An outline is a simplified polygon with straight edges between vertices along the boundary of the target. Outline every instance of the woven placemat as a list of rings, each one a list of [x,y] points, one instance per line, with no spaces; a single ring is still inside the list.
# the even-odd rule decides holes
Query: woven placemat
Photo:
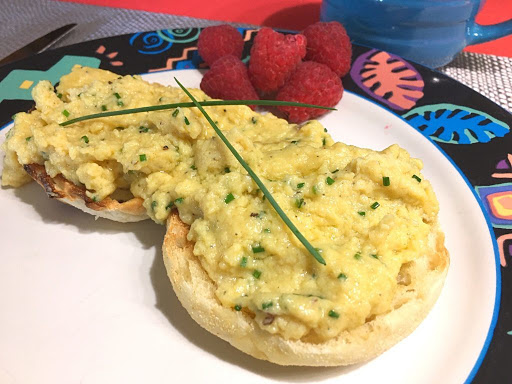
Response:
[[[116,35],[150,30],[171,28],[202,27],[218,24],[220,22],[173,15],[147,12],[44,0],[0,0],[0,34],[2,41],[0,48],[0,57],[4,57],[40,36],[53,30],[58,26],[70,23],[79,24],[70,34],[56,44],[55,48],[84,41]],[[504,57],[463,52],[452,63],[439,69],[440,71],[477,91],[512,113],[512,59]],[[251,26],[246,24],[229,23],[235,26]]]

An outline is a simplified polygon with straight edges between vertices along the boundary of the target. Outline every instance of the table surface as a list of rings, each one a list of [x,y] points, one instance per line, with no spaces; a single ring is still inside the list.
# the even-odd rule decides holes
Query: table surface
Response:
[[[218,20],[251,24],[294,30],[301,30],[306,26],[319,20],[321,0],[258,0],[254,1],[226,0],[189,0],[185,1],[153,0],[149,1],[131,0],[60,0],[71,2],[148,11],[213,20]],[[477,18],[477,22],[486,25],[502,22],[512,18],[512,0],[487,0]],[[512,57],[512,35],[494,41],[466,48],[466,51]]]

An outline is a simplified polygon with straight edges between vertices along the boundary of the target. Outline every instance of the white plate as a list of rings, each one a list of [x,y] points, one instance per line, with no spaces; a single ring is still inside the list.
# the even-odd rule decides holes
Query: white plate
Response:
[[[425,163],[424,174],[432,183],[441,205],[440,217],[451,259],[451,265],[443,292],[431,313],[413,334],[379,357],[365,364],[342,368],[281,367],[249,357],[199,327],[180,305],[166,276],[161,250],[164,228],[148,221],[135,224],[122,224],[94,218],[64,204],[48,199],[40,187],[33,183],[22,188],[0,190],[0,373],[0,383],[176,383],[217,382],[222,383],[311,382],[367,383],[373,382],[414,383],[460,383],[467,379],[481,354],[492,320],[496,297],[497,277],[493,257],[480,257],[494,254],[492,238],[485,218],[472,190],[454,166],[435,145],[395,115],[356,95],[346,92],[338,109],[321,119],[335,140],[379,150],[396,142]],[[174,85],[173,76],[177,76],[186,86],[199,86],[200,74],[196,69],[143,75],[148,80]],[[5,138],[7,126],[0,134],[0,144]]]

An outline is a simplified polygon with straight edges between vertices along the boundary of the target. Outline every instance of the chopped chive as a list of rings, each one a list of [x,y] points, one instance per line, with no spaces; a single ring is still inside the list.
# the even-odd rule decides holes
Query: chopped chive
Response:
[[[247,265],[247,257],[243,256],[245,257],[242,257],[240,264],[240,267],[245,268]]]
[[[262,272],[258,270],[254,270],[252,275],[257,279],[259,279],[261,275]]]
[[[161,102],[163,101],[164,97],[160,97],[158,101]]]
[[[316,185],[315,184],[312,188],[313,195],[314,194],[318,194],[318,189]]]
[[[174,204],[175,203],[171,202],[164,208],[167,210],[171,209],[174,205]]]
[[[295,204],[297,208],[300,208],[305,204],[304,199],[305,198],[295,199]]]
[[[114,95],[117,99],[121,99],[121,95],[120,97],[119,93],[115,92],[117,93],[114,93]]]
[[[101,108],[102,111],[107,111],[107,106],[106,105],[102,105]]]
[[[327,145],[326,144],[326,138],[323,138],[322,141],[323,146]]]
[[[355,254],[354,257],[356,260],[360,260],[361,259],[361,255],[359,252]]]
[[[383,186],[390,186],[390,178],[386,176],[384,177],[383,178]]]
[[[190,123],[187,117],[184,117],[184,121],[186,125],[190,125]]]
[[[327,132],[327,130],[328,129],[324,128],[324,132]]]
[[[185,102],[183,103],[179,103],[156,105],[122,110],[110,111],[107,113],[101,113],[82,116],[68,121],[61,124],[63,127],[78,122],[97,118],[147,112],[181,108],[192,108],[197,106],[194,102]],[[211,100],[209,101],[197,102],[201,106],[213,106],[236,105],[255,105],[278,106],[291,106],[304,107],[316,109],[333,110],[337,110],[334,108],[302,103],[273,100]],[[176,117],[178,113],[175,111],[172,116]]]
[[[63,95],[60,93],[58,93],[57,96],[60,100],[61,99]]]
[[[361,216],[365,216],[365,212],[364,211],[360,211],[357,213]]]
[[[376,202],[374,202],[371,206],[371,208],[375,210],[376,209],[380,206],[380,203]]]
[[[239,311],[243,308],[239,305],[235,305],[234,307],[235,311]]]
[[[222,132],[216,125],[208,114],[201,105],[187,89],[175,78],[174,79],[183,91],[192,101],[193,103],[200,111],[212,127],[218,136],[228,148],[233,155],[247,172],[263,193],[276,212],[297,238],[317,261],[323,265],[327,263],[302,234],[284,212],[260,179],[252,169],[239,154]],[[249,103],[246,105],[263,105],[258,103]]]
[[[234,200],[235,198],[232,193],[230,193],[225,197],[224,202],[227,204]]]
[[[253,124],[256,124],[257,122],[257,118],[256,117],[252,117],[251,120]]]
[[[340,315],[335,311],[334,310],[330,310],[328,314],[328,316],[332,318],[337,318],[335,319],[339,318]]]
[[[297,184],[297,188],[299,189],[304,187],[305,185],[304,181],[303,183],[301,183]]]
[[[270,228],[265,228],[263,231],[266,233],[271,233],[271,232]]]
[[[32,136],[28,137],[27,136],[25,140],[28,142],[32,139]]]
[[[331,185],[336,181],[330,177],[328,177],[326,179],[326,183],[329,185]]]
[[[65,108],[62,112],[62,113],[65,117],[69,117],[70,115],[70,114]]]
[[[261,253],[265,251],[265,250],[262,246],[258,245],[259,246],[252,246],[252,249],[253,253]]]
[[[82,136],[81,139],[82,140],[87,144],[89,143],[89,140],[87,136]]]
[[[122,107],[123,105],[124,107],[124,104],[122,100],[118,100],[117,103],[117,105]]]
[[[174,203],[177,204],[179,204],[183,202],[184,200],[184,198],[182,197],[175,199]]]
[[[152,201],[151,205],[151,209],[154,211],[154,210],[156,207],[158,203],[156,202],[158,201]]]
[[[197,168],[194,164],[189,167],[193,170],[197,170]]]
[[[411,177],[415,179],[419,182],[421,182],[422,179],[416,175],[414,175]]]
[[[225,173],[230,173],[231,171],[229,167],[225,167],[224,172]]]
[[[140,154],[139,156],[139,160],[142,162],[146,161],[147,159],[146,155],[144,154]]]
[[[334,173],[332,174],[339,172],[339,169],[335,169],[335,170],[330,173]]]
[[[177,117],[177,116],[179,113],[179,109],[176,109],[172,114],[173,117]]]
[[[97,196],[93,196],[92,198],[93,202],[97,202],[98,200]]]
[[[262,309],[267,309],[273,306],[273,302],[271,301],[263,303],[262,304]]]
[[[291,141],[291,144],[296,144],[300,141],[298,140],[295,140]]]
[[[336,277],[341,280],[346,280],[347,278],[347,276],[343,273],[341,273]]]
[[[149,128],[147,127],[140,126],[139,128],[139,132],[142,133],[147,133],[149,130]]]
[[[372,257],[376,259],[378,259],[379,258],[377,254],[371,254],[371,258]]]

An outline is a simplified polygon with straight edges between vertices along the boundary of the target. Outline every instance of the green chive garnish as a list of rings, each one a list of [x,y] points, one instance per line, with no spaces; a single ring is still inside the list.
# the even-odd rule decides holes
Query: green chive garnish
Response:
[[[256,117],[252,117],[251,121],[252,121],[253,124],[256,124],[257,122],[257,118]]]
[[[149,130],[149,128],[147,127],[140,126],[139,128],[139,132],[142,133],[147,133]]]
[[[225,167],[224,172],[226,173],[230,173],[231,171],[229,167]]]
[[[171,209],[174,205],[174,204],[175,203],[171,202],[164,208],[167,210]]]
[[[190,125],[190,123],[187,117],[184,117],[184,121],[186,125]]]
[[[332,318],[337,318],[335,319],[339,318],[340,315],[335,311],[334,310],[330,310],[328,314],[328,316]]]
[[[232,193],[230,193],[225,197],[224,202],[227,204],[234,200],[235,198]]]
[[[377,209],[380,205],[380,203],[376,202],[374,202],[371,206],[372,209]]]
[[[121,99],[121,95],[120,97],[119,93],[115,92],[117,93],[114,93],[114,95],[117,99]]]
[[[243,308],[239,305],[235,305],[234,307],[235,311],[239,311]]]
[[[247,265],[247,257],[243,256],[245,257],[242,257],[240,264],[240,267],[245,268]]]
[[[187,102],[183,103],[166,104],[143,107],[112,111],[105,113],[100,113],[82,116],[60,124],[60,125],[64,126],[91,119],[130,114],[148,112],[172,109],[176,109],[173,113],[173,118],[178,115],[179,111],[175,108],[192,108],[197,106],[194,102]],[[200,106],[213,106],[236,105],[251,105],[274,106],[290,106],[305,107],[317,109],[332,110],[337,110],[333,108],[321,106],[311,104],[273,100],[213,100],[209,101],[197,102]]]
[[[270,228],[265,228],[263,231],[266,233],[270,233],[271,232]]]
[[[155,209],[157,205],[157,201],[152,201],[151,206],[151,208],[154,212],[154,208]]]
[[[179,109],[176,109],[172,114],[173,117],[177,117],[177,116],[179,113]]]
[[[261,271],[257,270],[254,270],[252,275],[257,279],[259,279],[261,275]]]
[[[174,201],[175,204],[179,204],[183,202],[184,200],[184,198],[182,197],[178,198]]]
[[[69,117],[70,113],[66,110],[64,109],[62,112],[62,113],[65,117]]]
[[[60,100],[61,99],[63,95],[60,93],[58,93],[57,96]]]
[[[28,137],[27,136],[25,140],[27,141],[27,142],[31,140],[32,138],[32,136]]]
[[[390,178],[386,176],[384,177],[383,178],[383,186],[390,186]]]
[[[300,141],[298,140],[295,140],[291,141],[291,144],[296,144]]]
[[[318,194],[318,189],[316,185],[315,184],[312,188],[312,193],[314,194]]]
[[[107,111],[107,106],[106,105],[102,105],[101,108],[102,111]]]
[[[139,156],[139,160],[142,162],[146,161],[147,159],[146,155],[144,154],[140,154]]]
[[[361,216],[365,216],[365,212],[364,211],[360,211],[357,213]]]
[[[193,170],[197,170],[197,168],[194,164],[189,167]]]
[[[304,198],[300,198],[295,200],[295,204],[297,208],[301,208],[305,203],[304,202]]]
[[[322,141],[323,146],[327,145],[326,144],[326,138],[323,138]]]
[[[337,169],[333,171],[330,173],[334,173],[332,174],[339,172],[339,169]]]
[[[326,179],[326,183],[329,185],[331,185],[335,182],[334,179],[330,178],[332,177],[327,177]]]
[[[341,280],[346,280],[347,278],[347,277],[344,273],[340,273],[337,278]]]
[[[89,143],[89,140],[87,136],[82,136],[81,139],[82,140],[87,144]]]
[[[261,246],[257,245],[259,246],[252,246],[252,249],[253,253],[261,253],[265,251],[265,249]]]
[[[372,257],[376,259],[378,259],[378,255],[376,254],[371,254],[371,258]]]
[[[281,218],[299,240],[320,264],[326,265],[325,261],[321,256],[307,240],[286,215],[277,203],[266,187],[255,173],[243,159],[240,155],[227,139],[201,105],[187,89],[175,78],[175,80],[181,88],[193,102],[196,107],[200,110],[220,138],[248,173],[264,194],[265,196]],[[264,105],[262,104],[254,103],[243,100],[248,105]]]
[[[355,259],[360,260],[361,259],[361,255],[359,252],[355,254],[354,257]]]
[[[304,187],[305,185],[305,183],[300,183],[298,184],[297,185],[298,190],[299,189]]]
[[[262,303],[262,309],[267,309],[273,306],[273,302],[272,301],[268,302]]]
[[[415,179],[419,182],[421,182],[422,179],[416,175],[414,175],[411,177]]]

